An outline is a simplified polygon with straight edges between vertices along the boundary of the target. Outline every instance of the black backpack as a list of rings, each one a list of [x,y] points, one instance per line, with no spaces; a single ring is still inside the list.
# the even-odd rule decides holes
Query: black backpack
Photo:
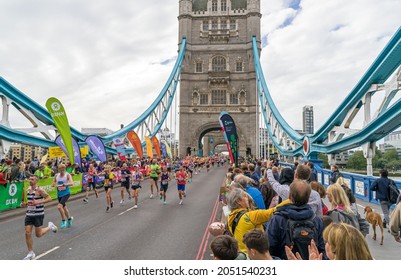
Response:
[[[234,237],[234,233],[240,219],[247,211],[246,210],[242,210],[237,213],[231,226],[232,234]]]
[[[308,246],[311,244],[311,240],[314,239],[316,244],[318,244],[318,233],[315,225],[313,221],[315,216],[312,217],[312,218],[304,220],[293,220],[288,218],[287,222],[286,235],[286,245],[291,249],[294,254],[297,252],[300,254],[303,260],[308,260],[309,258]]]
[[[389,189],[389,196],[388,201],[392,204],[398,203],[397,202],[400,195],[400,192],[395,183],[393,180],[390,180]]]

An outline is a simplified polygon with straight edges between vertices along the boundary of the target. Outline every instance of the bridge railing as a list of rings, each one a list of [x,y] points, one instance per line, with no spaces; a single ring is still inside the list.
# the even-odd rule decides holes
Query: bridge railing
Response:
[[[351,189],[356,197],[363,200],[371,203],[380,204],[378,200],[375,199],[376,196],[375,191],[371,191],[370,188],[374,181],[380,177],[373,176],[368,176],[354,173],[344,172],[340,172],[343,176],[345,181]],[[314,168],[317,173],[318,181],[324,186],[326,187],[330,185],[330,177],[333,173],[329,170],[316,167]],[[396,184],[398,189],[401,190],[401,180],[393,180]],[[287,163],[280,163],[280,165],[293,168],[293,164]]]

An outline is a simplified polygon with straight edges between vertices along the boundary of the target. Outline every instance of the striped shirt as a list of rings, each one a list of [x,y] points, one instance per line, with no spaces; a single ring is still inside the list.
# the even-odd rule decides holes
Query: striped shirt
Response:
[[[32,191],[32,187],[29,187],[27,191],[27,209],[26,216],[39,216],[44,215],[44,205],[43,203],[35,205],[33,205],[33,201],[36,200],[40,200],[44,198],[41,196],[36,195],[38,190],[38,188],[35,189],[35,191],[31,192]]]

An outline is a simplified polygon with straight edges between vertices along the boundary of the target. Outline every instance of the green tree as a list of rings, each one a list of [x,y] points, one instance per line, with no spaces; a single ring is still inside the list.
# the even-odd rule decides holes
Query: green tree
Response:
[[[366,169],[367,165],[367,162],[365,157],[364,156],[362,151],[356,151],[348,160],[347,164],[347,168],[353,169],[360,170]]]
[[[379,169],[384,167],[386,165],[383,165],[382,153],[376,146],[375,155],[372,160],[373,169],[374,168]]]
[[[319,153],[318,158],[319,159],[323,161],[322,166],[323,164],[323,168],[327,169],[331,167],[330,166],[328,162],[328,158],[327,154]]]
[[[383,155],[383,158],[388,162],[395,161],[393,160],[398,160],[399,158],[398,159],[398,154],[396,149],[390,149],[386,151],[385,151]]]

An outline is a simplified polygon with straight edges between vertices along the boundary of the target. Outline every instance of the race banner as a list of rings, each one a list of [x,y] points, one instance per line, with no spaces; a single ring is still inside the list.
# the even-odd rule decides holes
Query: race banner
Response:
[[[168,156],[166,146],[162,141],[161,143],[161,150],[162,156],[163,158],[167,158]]]
[[[76,140],[72,136],[72,140],[74,155],[74,159],[76,163],[78,163],[79,168],[82,168],[80,148]],[[67,154],[66,148],[62,139],[60,135],[58,135],[55,140],[56,143],[61,149],[64,153],[65,154]],[[55,152],[54,149],[52,150],[53,154]],[[52,158],[54,158],[54,155],[52,155]],[[57,157],[62,157],[60,156],[59,156]]]
[[[152,143],[149,137],[147,136],[145,136],[146,149],[147,153],[147,157],[149,158],[153,158],[153,154]]]
[[[99,137],[92,135],[90,136],[88,136],[85,140],[89,148],[97,157],[101,162],[105,162],[107,159],[105,148],[104,144],[103,143]]]
[[[126,155],[124,143],[120,138],[114,138],[113,140],[113,144],[115,145],[119,158],[124,161],[126,160]]]
[[[59,100],[51,96],[46,103],[46,107],[50,114],[59,133],[60,134],[66,149],[66,153],[72,165],[75,163],[74,152],[71,133],[69,124],[67,116],[63,106]]]
[[[130,142],[134,148],[137,153],[139,157],[139,158],[143,158],[143,150],[141,141],[138,136],[136,132],[132,131],[131,131],[127,133],[127,137]]]
[[[151,139],[152,142],[155,149],[156,153],[159,159],[161,157],[161,153],[160,146],[159,142],[156,136],[153,136]]]
[[[165,145],[168,157],[172,158],[172,154],[171,149],[167,142],[165,140],[161,140],[161,142]]]
[[[22,202],[23,182],[16,182],[14,183],[7,183],[7,185],[1,185],[0,188],[0,211],[6,210],[7,209],[16,208],[20,207],[20,203]]]
[[[231,161],[231,163],[234,163],[236,168],[238,165],[238,137],[235,124],[234,121],[230,115],[226,112],[221,112],[219,119],[219,121],[223,131],[224,138],[226,142]]]

